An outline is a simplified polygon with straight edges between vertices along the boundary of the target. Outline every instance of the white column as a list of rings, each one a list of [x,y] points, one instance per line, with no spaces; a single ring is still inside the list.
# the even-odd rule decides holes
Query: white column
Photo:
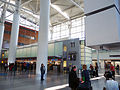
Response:
[[[68,25],[69,33],[69,39],[71,39],[71,34],[72,22],[70,20]]]
[[[86,48],[84,44],[84,64],[86,64]]]
[[[45,65],[46,71],[47,73],[47,68],[48,54],[48,35],[49,21],[50,7],[50,1],[48,0],[40,0],[40,24],[39,22],[40,25],[39,30],[40,28],[38,38],[38,53],[37,57],[36,70],[36,74],[40,74],[40,67],[42,63]]]
[[[13,21],[11,34],[10,43],[9,52],[8,59],[8,63],[14,63],[15,62],[16,54],[16,50],[18,42],[19,28],[19,24],[20,14],[19,9],[20,11],[20,6],[21,0],[16,0],[16,6],[13,18]]]
[[[99,50],[96,50],[97,56],[97,61],[98,67],[100,70],[99,59]]]
[[[5,3],[3,9],[2,14],[0,20],[0,57],[1,55],[2,46],[3,42],[4,30],[4,25],[5,19],[6,9],[6,5]],[[6,1],[7,0],[5,0],[5,1]]]
[[[104,60],[101,60],[101,68],[104,69]]]
[[[53,27],[51,25],[50,29],[50,33],[51,35],[50,39],[53,40]]]

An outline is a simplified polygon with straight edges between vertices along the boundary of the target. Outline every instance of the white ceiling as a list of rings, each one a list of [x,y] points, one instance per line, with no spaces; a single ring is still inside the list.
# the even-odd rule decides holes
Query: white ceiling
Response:
[[[85,15],[84,14],[84,5],[83,0],[51,0],[52,5],[56,5],[60,8],[62,12],[67,14],[70,18],[71,19]],[[22,1],[21,4],[23,4],[22,8],[24,8],[30,11],[31,12],[33,13],[29,13],[28,11],[21,10],[21,16],[25,18],[30,21],[35,22],[33,23],[38,23],[39,21],[38,17],[39,19],[40,4],[40,0],[20,0]],[[60,13],[55,9],[52,7],[50,9],[50,23],[53,25],[55,25],[67,20],[69,19],[66,18]],[[11,12],[14,12],[14,6],[9,5],[8,8]],[[2,5],[4,0],[0,0],[0,6]],[[7,0],[14,4],[14,1],[16,0]]]

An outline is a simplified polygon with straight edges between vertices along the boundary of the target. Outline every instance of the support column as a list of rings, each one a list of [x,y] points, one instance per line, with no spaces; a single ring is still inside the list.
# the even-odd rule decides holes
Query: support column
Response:
[[[104,66],[104,60],[101,60],[101,69],[104,69],[105,64]]]
[[[68,25],[69,33],[69,39],[71,39],[71,34],[72,22],[70,20]]]
[[[50,30],[51,38],[49,39],[53,40],[53,27],[51,25]]]
[[[86,48],[84,44],[84,64],[86,64]]]
[[[8,63],[14,63],[15,62],[16,54],[16,50],[18,42],[19,28],[19,24],[20,14],[19,9],[20,11],[20,6],[21,0],[16,0],[16,5],[14,14],[13,19],[12,29],[11,34],[10,43],[9,52],[8,59]]]
[[[99,50],[96,50],[97,56],[97,61],[98,67],[100,70],[99,59]]]
[[[2,14],[0,20],[0,56],[1,58],[1,54],[2,50],[1,52],[2,48],[3,41],[4,31],[4,26],[5,18],[6,14],[5,16],[6,12],[6,4],[4,4]],[[6,1],[7,0],[5,0],[5,1]]]
[[[36,74],[42,74],[40,73],[40,69],[42,62],[44,64],[46,69],[46,73],[47,73],[47,69],[48,55],[48,35],[49,21],[50,7],[50,0],[40,0],[40,24],[39,22],[40,25],[39,30],[40,28],[38,38],[38,53],[37,57],[36,70]]]

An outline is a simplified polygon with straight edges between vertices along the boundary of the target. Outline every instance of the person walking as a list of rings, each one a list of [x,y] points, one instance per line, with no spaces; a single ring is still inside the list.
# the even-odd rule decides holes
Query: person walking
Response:
[[[69,86],[71,89],[72,90],[77,90],[77,88],[79,84],[79,78],[77,77],[76,70],[77,70],[76,66],[73,66],[70,72],[69,73]]]
[[[42,63],[40,68],[41,74],[41,80],[44,80],[44,77],[43,79],[45,72],[45,67],[43,63]]]
[[[119,65],[117,64],[116,69],[118,76],[119,74]]]

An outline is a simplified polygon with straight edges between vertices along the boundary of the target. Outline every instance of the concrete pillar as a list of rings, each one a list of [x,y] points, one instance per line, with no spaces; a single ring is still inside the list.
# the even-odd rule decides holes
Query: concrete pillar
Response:
[[[100,70],[99,59],[99,50],[96,50],[97,57],[97,61],[98,67]]]
[[[3,39],[4,31],[4,23],[0,23],[0,56],[1,58],[2,50]]]
[[[40,67],[42,63],[45,65],[46,71],[47,73],[47,68],[48,54],[48,35],[49,21],[50,7],[50,1],[48,0],[40,0],[40,24],[39,22],[40,25],[39,30],[40,28],[38,38],[38,50],[37,61],[36,66],[37,64],[36,69],[36,74],[41,74],[40,71]]]
[[[53,27],[51,25],[50,30],[51,38],[49,39],[53,40]]]
[[[69,39],[71,39],[71,34],[72,22],[70,20],[68,25],[69,33]]]
[[[19,24],[20,14],[19,9],[20,11],[20,6],[21,0],[16,0],[16,6],[13,18],[13,21],[11,34],[10,43],[9,52],[8,59],[8,63],[14,63],[15,61],[16,54],[16,50],[18,42],[19,28]]]
[[[84,64],[86,64],[86,49],[84,44]]]
[[[61,39],[61,29],[62,25],[60,25],[60,35],[59,39]]]
[[[101,60],[101,68],[104,69],[104,60]]]
[[[4,26],[5,18],[6,14],[5,16],[6,12],[6,4],[4,4],[2,14],[0,20],[0,56],[1,58],[1,53],[3,41],[4,31]],[[6,1],[7,0],[5,0],[5,1]]]

